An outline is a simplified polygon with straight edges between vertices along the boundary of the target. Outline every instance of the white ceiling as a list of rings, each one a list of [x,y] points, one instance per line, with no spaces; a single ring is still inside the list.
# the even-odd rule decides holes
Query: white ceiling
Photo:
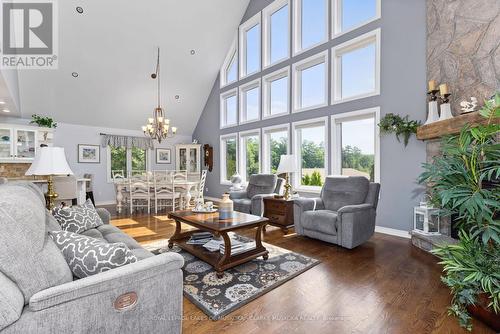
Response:
[[[180,134],[191,135],[204,106],[225,56],[248,4],[249,0],[151,0],[145,1],[103,0],[59,1],[59,70],[24,70],[19,72],[19,85],[22,117],[28,118],[34,113],[53,116],[58,122],[138,130],[152,114],[156,99],[156,81],[150,78],[156,64],[156,46],[161,47],[162,102],[172,125],[178,127]],[[77,5],[84,7],[84,14],[78,14],[75,9]],[[79,72],[79,78],[73,78],[71,72]],[[190,55],[191,49],[197,50],[195,56]],[[174,95],[179,95],[180,99],[176,100]]]

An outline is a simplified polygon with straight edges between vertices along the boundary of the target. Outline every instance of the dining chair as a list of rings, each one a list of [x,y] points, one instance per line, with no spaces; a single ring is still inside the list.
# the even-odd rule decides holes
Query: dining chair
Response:
[[[124,181],[126,177],[124,170],[113,170],[111,171],[112,179],[114,183]]]
[[[95,207],[95,203],[93,191],[93,181],[94,177],[93,174],[85,173],[83,176],[84,179],[87,179],[91,181],[86,181],[86,199],[90,199]]]
[[[75,176],[61,176],[59,177],[54,177],[53,180],[54,188],[58,196],[56,200],[57,203],[70,204],[64,201],[71,201],[71,205],[77,205],[78,192],[77,179]]]
[[[133,178],[140,179],[144,181],[151,180],[152,178],[148,172],[144,170],[131,170],[129,174],[129,178]]]
[[[146,174],[146,181],[141,177],[129,177],[128,181],[128,185],[130,208],[130,214],[133,214],[135,208],[147,208],[148,215],[150,214],[151,208],[151,198],[152,196],[149,179],[148,180]]]
[[[179,207],[180,209],[180,193],[176,191],[174,183],[174,172],[165,170],[166,171],[153,171],[153,186],[155,206],[155,214],[157,214],[159,209],[163,207],[171,207],[173,212]]]

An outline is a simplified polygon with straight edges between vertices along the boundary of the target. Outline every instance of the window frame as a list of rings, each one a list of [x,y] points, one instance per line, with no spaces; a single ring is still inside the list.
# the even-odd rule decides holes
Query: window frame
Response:
[[[342,142],[340,125],[344,122],[366,119],[373,117],[375,129],[374,136],[375,145],[374,158],[374,182],[380,183],[380,130],[378,126],[380,119],[380,107],[375,107],[337,114],[331,116],[331,138],[332,154],[331,158],[332,174],[337,175],[342,175]]]
[[[228,128],[238,126],[239,122],[239,110],[238,91],[238,87],[234,88],[221,93],[220,96],[220,108],[219,116],[220,129]],[[236,98],[236,122],[231,124],[226,124],[227,116],[227,110],[225,101],[229,98],[235,96]]]
[[[325,13],[326,17],[325,28],[325,38],[321,41],[314,44],[304,49],[301,48],[302,44],[302,9],[301,0],[293,0],[293,21],[292,28],[293,50],[293,56],[296,56],[302,53],[312,49],[329,41],[330,39],[329,33],[330,31],[329,24],[330,26],[330,9],[329,11],[330,1],[328,0],[325,1]]]
[[[236,145],[236,172],[239,173],[239,143],[238,132],[226,134],[220,136],[220,141],[219,145],[220,153],[219,157],[220,167],[220,185],[231,185],[231,182],[227,180],[226,169],[227,169],[226,162],[226,139],[235,139]]]
[[[258,161],[259,159],[259,169],[258,173],[261,173],[262,169],[262,143],[261,128],[244,131],[239,132],[238,135],[239,158],[238,171],[244,183],[246,183],[249,181],[246,178],[246,146],[244,142],[245,138],[253,136],[258,136],[259,140]]]
[[[259,12],[239,26],[239,79],[239,80],[258,73],[262,70],[262,29],[261,10]],[[257,70],[250,73],[246,73],[246,60],[247,56],[246,43],[246,33],[257,25],[259,25],[259,50],[258,54],[259,60],[259,65]]]
[[[333,105],[356,100],[374,96],[380,95],[380,90],[381,72],[380,68],[381,56],[381,28],[376,29],[340,44],[335,46],[331,50],[332,71],[331,76],[331,105]],[[374,91],[360,94],[346,98],[342,98],[342,64],[341,57],[345,54],[372,44],[373,42],[375,45],[375,87]]]
[[[291,97],[290,94],[291,80],[290,69],[290,65],[280,69],[266,75],[262,79],[262,119],[266,119],[278,117],[290,114]],[[287,103],[286,112],[275,114],[271,114],[271,107],[272,97],[271,90],[272,82],[285,78],[287,78]]]
[[[222,66],[220,70],[220,88],[228,86],[239,81],[239,68],[238,45],[238,34],[236,34],[231,45],[230,49],[225,58]],[[231,64],[233,59],[237,62],[236,67],[237,65],[236,76],[236,80],[229,82],[226,81],[226,75]]]
[[[244,124],[256,122],[260,121],[262,117],[262,100],[261,79],[259,78],[248,82],[239,86],[239,125]],[[246,98],[245,93],[256,88],[258,89],[259,96],[258,101],[258,118],[250,120],[246,120]]]
[[[364,26],[381,18],[381,0],[376,0],[376,14],[373,18],[363,21],[356,25],[342,32],[342,4],[344,0],[331,0],[331,20],[330,18],[331,24],[331,38],[334,39],[339,37],[343,35],[358,29]]]
[[[291,33],[290,29],[291,21],[291,7],[290,0],[276,0],[262,10],[263,21],[262,28],[262,34],[263,40],[261,41],[262,47],[262,69],[266,69],[282,62],[290,58],[291,40]],[[286,56],[271,63],[271,30],[272,32],[271,19],[272,15],[283,8],[283,7],[288,6],[288,10],[287,21],[288,22],[286,40],[287,38],[287,51]]]
[[[271,153],[269,142],[267,136],[270,134],[280,132],[287,132],[287,154],[290,154],[292,146],[291,144],[290,127],[290,123],[284,123],[286,124],[281,124],[262,128],[261,144],[262,150],[262,156],[261,161],[262,169],[263,173],[271,173],[270,153]]]
[[[328,106],[329,79],[329,64],[328,49],[316,54],[312,56],[295,63],[292,66],[292,95],[293,99],[292,106],[292,113],[302,112]],[[325,98],[323,102],[319,104],[307,107],[300,107],[300,103],[302,98],[301,93],[302,82],[299,73],[306,69],[313,67],[322,63],[326,64],[325,65],[324,74],[325,79],[324,86],[324,94]]]
[[[292,151],[296,158],[297,171],[292,175],[292,182],[294,189],[300,192],[317,194],[321,192],[321,186],[307,186],[301,185],[301,176],[302,162],[301,153],[302,137],[298,137],[297,131],[304,128],[317,126],[323,123],[325,131],[324,137],[325,149],[325,155],[324,159],[326,178],[329,174],[329,124],[328,126],[329,116],[324,116],[322,117],[309,119],[292,123],[293,151]]]
[[[113,183],[113,181],[111,173],[112,172],[111,167],[112,162],[111,159],[111,146],[109,145],[107,146],[106,147],[106,161],[107,167],[106,165],[107,175],[107,182],[109,183]],[[126,162],[127,174],[124,179],[128,181],[128,175],[132,170],[132,149],[130,148],[126,148]],[[151,160],[150,156],[152,151],[151,149],[146,149],[146,171],[151,170]]]

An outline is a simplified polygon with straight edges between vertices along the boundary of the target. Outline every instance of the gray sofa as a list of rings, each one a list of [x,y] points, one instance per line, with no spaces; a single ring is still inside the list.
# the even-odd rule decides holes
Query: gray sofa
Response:
[[[364,177],[327,177],[319,198],[299,198],[294,201],[294,216],[295,230],[297,234],[306,236],[335,244],[351,249],[367,241],[374,233],[378,201],[380,188],[380,184],[370,182]]]
[[[98,211],[105,224],[96,229],[86,231],[86,235],[105,239],[110,242],[124,242],[141,261],[75,281],[62,254],[46,232],[60,229],[59,225],[45,208],[45,200],[39,188],[31,183],[17,184],[0,185],[0,224],[2,228],[0,235],[0,333],[181,333],[183,279],[182,274],[183,259],[179,254],[171,253],[154,256],[117,228],[109,224],[109,213],[103,209]],[[137,302],[126,309],[115,308],[115,302],[125,300],[118,297],[134,295],[130,293],[137,294]]]
[[[284,180],[273,174],[255,174],[250,176],[247,188],[245,190],[237,191],[232,191],[229,193],[234,205],[234,210],[240,212],[261,216],[263,213],[263,198],[273,196],[277,194],[281,194],[284,183]]]

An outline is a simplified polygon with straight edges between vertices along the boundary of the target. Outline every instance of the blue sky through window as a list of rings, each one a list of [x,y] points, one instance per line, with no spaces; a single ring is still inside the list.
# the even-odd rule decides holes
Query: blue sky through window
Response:
[[[236,123],[237,115],[237,109],[236,96],[231,96],[226,99],[226,123],[227,125]]]
[[[341,134],[342,147],[344,148],[347,146],[356,147],[360,149],[363,154],[374,154],[375,149],[375,145],[374,141],[375,137],[375,122],[373,117],[368,119],[364,119],[342,122],[342,129]]]
[[[271,15],[270,34],[270,63],[273,63],[287,57],[288,55],[288,30],[289,26],[288,15],[288,5],[282,8]]]
[[[284,113],[288,112],[287,108],[288,96],[288,76],[280,79],[272,81],[270,91],[270,109],[271,107],[270,114],[272,115]]]
[[[321,104],[326,101],[325,90],[325,84],[326,80],[325,75],[325,63],[321,63],[314,66],[304,69],[301,74],[301,100],[300,107],[305,108]]]
[[[376,58],[375,53],[375,44],[374,43],[344,54],[341,57],[342,78],[341,81],[342,93],[341,91],[342,98],[346,98],[372,92],[375,90],[375,62]]]
[[[259,87],[246,91],[246,120],[254,120],[259,118]]]
[[[232,58],[226,73],[226,83],[230,83],[236,81],[237,79],[237,68],[236,53],[234,53],[233,58]]]
[[[346,31],[375,17],[376,15],[376,8],[377,0],[342,0],[342,22],[341,27],[342,31]]]
[[[246,72],[247,74],[255,72],[260,69],[260,24],[257,24],[246,32]]]
[[[324,40],[325,39],[327,19],[326,6],[326,0],[301,0],[302,10],[302,14],[301,18],[302,24],[302,35],[301,48],[305,49]]]

